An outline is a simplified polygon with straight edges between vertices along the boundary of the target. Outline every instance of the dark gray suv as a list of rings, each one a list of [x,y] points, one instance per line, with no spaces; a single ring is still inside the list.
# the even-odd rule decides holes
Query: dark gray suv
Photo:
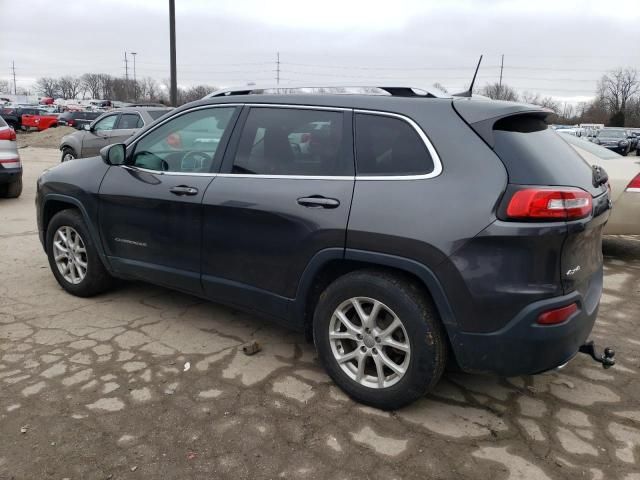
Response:
[[[307,333],[314,341],[321,360],[333,380],[353,398],[383,409],[397,408],[420,397],[437,383],[448,361],[467,371],[512,375],[540,373],[570,361],[589,336],[597,314],[603,283],[601,236],[610,208],[605,172],[592,170],[545,122],[548,111],[532,106],[470,98],[437,97],[407,88],[383,88],[379,94],[254,94],[234,91],[183,106],[125,142],[104,148],[99,157],[62,164],[43,173],[38,182],[37,207],[40,236],[54,276],[63,288],[77,296],[91,296],[107,290],[116,278],[141,279],[253,312]]]

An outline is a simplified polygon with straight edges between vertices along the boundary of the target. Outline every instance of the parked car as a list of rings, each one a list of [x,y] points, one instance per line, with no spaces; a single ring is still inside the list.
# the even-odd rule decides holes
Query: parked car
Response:
[[[133,108],[120,109],[102,114],[90,124],[83,125],[81,130],[62,137],[59,148],[62,153],[61,162],[97,155],[100,149],[109,144],[122,142],[133,135],[137,131],[143,127],[152,123],[171,109],[165,108],[146,108],[139,107]]]
[[[624,156],[628,155],[630,148],[630,143],[627,137],[627,133],[624,129],[610,128],[604,128],[599,130],[593,140],[593,142]]]
[[[610,196],[614,206],[613,210],[606,225],[603,233],[607,235],[640,235],[640,163],[634,158],[626,158],[608,149],[563,133],[562,138],[570,144],[589,164],[602,167],[606,170],[611,191]]]
[[[640,150],[640,129],[629,129],[625,132],[627,133],[627,137],[630,143],[630,152]]]
[[[38,229],[53,275],[65,291],[84,298],[107,290],[119,277],[140,279],[260,314],[307,333],[313,339],[321,361],[332,379],[355,400],[387,410],[408,404],[436,385],[448,360],[471,372],[489,372],[506,376],[539,373],[562,365],[571,359],[589,337],[597,314],[603,283],[602,231],[610,213],[609,191],[603,179],[544,123],[549,111],[531,105],[421,94],[409,88],[388,88],[385,95],[236,94],[232,91],[182,106],[130,138],[102,149],[99,155],[80,162],[65,162],[42,173],[37,183]],[[292,148],[289,136],[318,121],[327,132],[309,152]]]
[[[68,111],[60,114],[58,118],[58,124],[64,126],[70,126],[79,129],[85,124],[89,124],[100,116],[103,112],[81,111]]]
[[[33,112],[22,110],[21,113],[21,125],[24,130],[36,129],[42,131],[52,127],[58,127],[58,114],[50,113],[41,110],[37,110]]]
[[[19,197],[22,191],[22,166],[17,147],[16,134],[14,130],[0,117],[0,197],[16,198]]]

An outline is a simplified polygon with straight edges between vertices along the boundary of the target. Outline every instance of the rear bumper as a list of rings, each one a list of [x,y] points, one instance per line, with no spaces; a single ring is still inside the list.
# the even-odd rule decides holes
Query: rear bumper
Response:
[[[614,205],[603,233],[606,235],[640,235],[640,222],[637,221],[640,216],[640,192],[635,192],[625,191],[615,200]]]
[[[0,184],[12,183],[19,180],[22,176],[22,168],[18,168],[16,169],[0,169]]]
[[[465,371],[497,374],[503,376],[510,376],[535,374],[555,368],[571,360],[589,337],[597,316],[603,281],[602,270],[593,276],[584,296],[577,292],[532,303],[521,311],[516,317],[500,330],[488,333],[457,333],[451,340],[458,364]],[[548,310],[565,306],[577,302],[578,311],[562,324],[545,326],[536,324],[536,320],[540,314]]]

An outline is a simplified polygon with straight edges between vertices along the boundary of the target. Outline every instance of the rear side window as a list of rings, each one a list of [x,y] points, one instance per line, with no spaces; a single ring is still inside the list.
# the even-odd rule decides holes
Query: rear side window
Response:
[[[356,114],[356,141],[356,162],[357,176],[395,176],[429,174],[434,170],[434,162],[424,142],[413,127],[406,121],[393,117],[371,114]]]
[[[161,110],[151,110],[147,112],[151,118],[155,120],[159,118],[170,111],[170,109],[165,109]]]
[[[6,127],[7,125],[7,124],[1,116],[0,118],[0,127]]]
[[[345,133],[344,113],[311,109],[276,108],[253,107],[249,112],[241,134],[233,166],[232,173],[241,174],[322,176],[338,176],[353,175],[353,161],[350,153],[350,139]]]

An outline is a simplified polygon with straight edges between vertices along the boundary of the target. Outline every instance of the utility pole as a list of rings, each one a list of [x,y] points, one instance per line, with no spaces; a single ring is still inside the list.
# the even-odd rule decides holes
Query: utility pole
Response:
[[[17,95],[16,79],[15,66],[15,61],[12,61],[13,80],[14,88],[14,95]]]
[[[124,54],[125,72],[125,83],[124,85],[125,101],[128,100],[128,79],[129,81],[128,72],[128,64],[127,53],[125,50]]]
[[[279,85],[280,79],[280,56],[279,52],[277,52],[276,71],[276,81],[277,85]]]
[[[136,75],[136,58],[137,52],[130,52],[130,53],[133,57],[133,69],[134,89],[134,100],[136,100],[137,102],[138,96],[138,91]]]
[[[177,106],[177,88],[176,49],[175,19],[175,0],[169,0],[169,10],[170,32],[170,67],[171,71],[170,88],[170,97],[172,106]]]
[[[502,54],[501,59],[500,75],[499,86],[501,90],[503,74],[504,58],[504,54]]]

